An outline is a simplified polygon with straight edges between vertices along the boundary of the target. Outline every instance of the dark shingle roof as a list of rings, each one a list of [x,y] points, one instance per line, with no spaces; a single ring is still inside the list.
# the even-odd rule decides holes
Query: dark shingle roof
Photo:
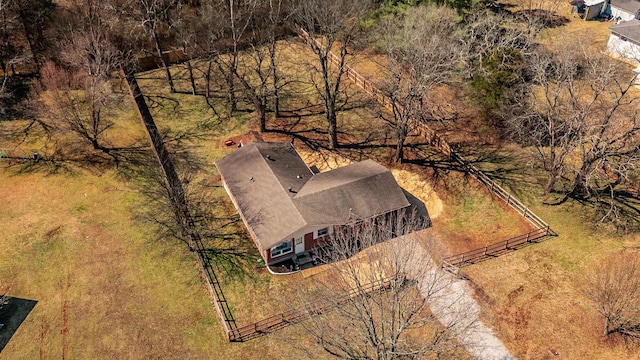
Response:
[[[345,224],[352,220],[370,217],[409,206],[409,202],[389,170],[373,161],[368,160],[314,175],[290,144],[256,142],[237,150],[218,161],[216,165],[231,197],[235,200],[255,239],[263,249],[271,248],[295,232],[301,230],[306,226],[317,226],[339,224]]]
[[[628,12],[632,14],[637,14],[640,9],[640,1],[634,0],[611,0],[610,4],[611,6],[619,8]]]
[[[281,239],[305,225],[304,221],[295,207],[291,199],[296,194],[288,190],[290,186],[293,191],[300,188],[313,175],[290,143],[274,143],[254,142],[235,151],[216,162],[218,170],[230,193],[237,203],[255,238],[264,249],[269,248],[278,243]]]
[[[409,206],[408,201],[389,170],[372,160],[367,160],[353,164],[323,173],[317,174],[308,181],[294,199],[294,203],[308,224],[344,224],[352,220],[363,219],[367,218]]]
[[[640,20],[635,19],[628,21],[609,27],[609,29],[614,33],[623,36],[637,43],[640,42]]]

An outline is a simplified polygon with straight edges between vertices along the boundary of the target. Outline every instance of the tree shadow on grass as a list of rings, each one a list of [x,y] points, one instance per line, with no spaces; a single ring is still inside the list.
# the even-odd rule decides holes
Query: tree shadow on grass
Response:
[[[38,301],[13,297],[7,297],[8,303],[0,311],[0,331],[0,353],[1,353],[12,337],[36,305]]]
[[[525,21],[529,21],[529,20],[534,22],[543,28],[554,28],[566,25],[571,20],[566,17],[558,14],[552,11],[541,9],[526,9],[513,12],[514,18]]]
[[[548,205],[556,206],[572,202],[580,204],[583,208],[581,215],[586,219],[596,224],[612,225],[618,231],[624,232],[629,231],[633,232],[640,230],[640,194],[637,190],[633,191],[629,189],[621,188],[616,188],[612,190],[609,188],[595,189],[590,195],[570,194],[557,192],[553,193],[562,199]]]

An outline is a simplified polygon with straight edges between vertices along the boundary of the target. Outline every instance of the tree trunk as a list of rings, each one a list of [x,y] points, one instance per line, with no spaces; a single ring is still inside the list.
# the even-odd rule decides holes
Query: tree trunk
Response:
[[[596,160],[594,156],[588,154],[583,158],[583,162],[581,167],[576,174],[573,183],[571,194],[573,196],[583,196],[588,194],[587,174],[592,165]]]
[[[273,97],[274,95],[273,102],[274,118],[278,118],[280,115],[279,91],[278,84],[279,78],[277,72],[276,61],[275,56],[276,58],[276,41],[274,37],[271,44],[270,53],[270,65],[272,70],[273,92]]]
[[[327,110],[328,127],[329,139],[330,143],[329,145],[330,149],[335,149],[338,147],[337,130],[337,120],[335,110],[335,106],[328,106],[326,110]]]
[[[189,73],[189,77],[192,90],[192,95],[197,95],[197,89],[194,76],[193,67],[191,63],[191,60],[188,59],[187,54],[187,49],[186,44],[183,44],[183,52],[187,58],[187,63],[186,61],[188,71]]]
[[[261,132],[263,132],[267,131],[266,124],[266,106],[262,105],[258,108],[256,109],[258,112],[260,124],[260,128]]]
[[[235,93],[235,88],[234,77],[232,73],[230,71],[230,74],[226,76],[226,79],[228,87],[228,98],[230,106],[230,110],[232,113],[237,112],[238,109],[237,104],[237,99]]]
[[[335,98],[337,94],[332,93],[329,81],[328,56],[320,56],[320,57],[324,86],[324,98],[326,117],[328,122],[329,144],[330,149],[334,149],[338,147],[337,132],[337,119],[335,105]]]
[[[207,99],[207,103],[210,100],[208,100],[211,96],[211,89],[210,87],[211,79],[212,63],[213,62],[209,61],[205,75],[205,98]]]
[[[582,196],[586,195],[588,191],[586,181],[586,170],[583,166],[578,172],[575,177],[574,179],[573,186],[571,193],[574,196]]]
[[[170,70],[168,64],[166,57],[163,53],[159,40],[156,30],[152,27],[152,35],[155,45],[158,58],[159,57],[166,75],[167,80],[170,88],[170,93],[175,93],[175,88]]]
[[[192,66],[190,61],[187,61],[187,66],[189,74],[191,87],[192,89],[192,95],[197,95],[197,90]]]
[[[27,40],[34,62],[36,66],[36,70],[39,74],[40,70],[40,65],[38,60],[36,56],[37,52],[34,44],[34,40],[29,30],[28,23],[30,21],[24,11],[20,6],[18,13],[24,29],[25,31],[25,36]]]
[[[402,163],[404,158],[404,139],[401,140],[399,137],[396,146],[396,154],[395,159],[397,163]]]
[[[545,186],[544,191],[545,196],[550,194],[553,190],[554,189],[557,178],[555,174],[554,173],[550,173],[548,176],[548,178]]]

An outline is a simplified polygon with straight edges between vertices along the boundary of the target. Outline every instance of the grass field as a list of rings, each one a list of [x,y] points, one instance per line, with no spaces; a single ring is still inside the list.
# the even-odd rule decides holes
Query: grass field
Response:
[[[640,240],[639,234],[619,234],[604,226],[598,226],[590,215],[590,209],[578,203],[570,202],[556,207],[535,205],[531,208],[547,222],[559,235],[540,244],[519,250],[511,254],[463,269],[463,273],[477,286],[479,298],[485,306],[485,316],[497,331],[498,335],[518,358],[537,359],[553,358],[549,350],[556,350],[563,359],[631,359],[640,357],[639,349],[627,348],[621,343],[605,341],[601,333],[603,324],[593,305],[587,300],[583,283],[583,277],[587,270],[609,254],[618,251],[638,251]],[[540,204],[540,192],[531,192],[529,203]]]
[[[142,197],[111,173],[96,175],[79,171],[72,175],[15,174],[10,171],[2,171],[0,194],[3,202],[0,214],[0,277],[2,285],[8,287],[10,296],[38,301],[37,305],[2,352],[0,357],[8,359],[51,358],[89,358],[210,357],[219,346],[210,346],[211,342],[221,344],[222,338],[191,254],[180,244],[156,240],[152,226],[131,216],[143,201]]]
[[[227,359],[296,357],[310,347],[298,325],[240,345],[226,342],[193,257],[182,242],[158,238],[157,226],[141,215],[148,202],[131,174],[71,166],[67,172],[52,172],[44,165],[0,169],[0,229],[0,286],[9,288],[9,296],[37,301],[36,306],[0,355],[0,359],[64,358],[154,358]],[[560,237],[462,270],[475,285],[488,322],[518,358],[551,359],[551,348],[565,358],[613,359],[638,357],[638,353],[602,341],[598,317],[581,291],[580,274],[607,253],[640,246],[638,235],[619,235],[589,223],[581,204],[567,203],[558,207],[541,206],[537,183],[542,179],[529,165],[526,154],[508,147],[471,147],[464,149],[465,155],[549,222]],[[293,84],[283,100],[286,115],[267,124],[278,131],[262,134],[269,141],[292,141],[306,160],[328,168],[370,157],[392,168],[401,185],[424,200],[434,220],[434,231],[451,254],[488,244],[528,231],[530,225],[472,181],[448,168],[438,168],[443,160],[423,145],[407,151],[426,163],[394,165],[390,162],[393,154],[392,132],[379,117],[379,110],[351,84],[348,91],[355,106],[339,113],[340,142],[348,146],[332,151],[326,150],[326,131],[320,105],[309,80]],[[168,93],[160,71],[141,74],[138,79],[160,129],[166,133],[169,147],[178,154],[181,173],[191,173],[191,188],[228,202],[216,176],[214,162],[235,148],[223,146],[224,140],[258,127],[246,103],[240,106],[245,110],[228,117],[221,98],[215,102],[217,117],[201,96]],[[246,251],[242,271],[230,273],[220,270],[223,286],[239,326],[286,309],[297,301],[291,289],[314,280],[306,274],[277,278],[259,268],[258,255],[244,235],[242,226],[228,206],[215,206],[212,224],[220,234],[229,235]],[[305,48],[294,42],[285,55],[292,59],[287,76],[298,76],[305,71]],[[130,110],[122,113],[132,127],[131,138],[143,135]],[[221,242],[217,239],[208,239],[213,247]]]
[[[543,206],[541,189],[545,179],[543,173],[539,171],[530,151],[511,144],[484,141],[481,132],[472,119],[463,118],[460,126],[454,127],[447,138],[458,146],[465,157],[526,204],[547,222],[560,235],[544,242],[495,259],[465,268],[461,271],[475,286],[478,298],[483,305],[485,321],[496,330],[498,336],[518,359],[639,359],[640,355],[638,348],[627,348],[622,341],[608,341],[602,337],[602,320],[586,297],[582,283],[585,272],[614,251],[639,251],[640,237],[637,233],[626,234],[594,222],[594,211],[588,203],[569,202],[559,206]],[[581,42],[591,51],[604,51],[611,23],[588,21],[572,18],[569,13],[570,6],[561,4],[559,13],[568,20],[565,25],[543,30],[540,41],[551,48],[564,46],[569,42]],[[452,212],[458,219],[442,224],[435,221],[435,229],[446,233],[452,239],[460,238],[459,227],[482,230],[482,222],[472,226],[468,219],[487,216],[488,205],[475,197],[468,198],[464,185],[457,188],[459,195]],[[359,70],[375,69],[379,61],[374,57],[358,62]],[[468,109],[466,116],[473,117],[473,111]],[[501,216],[497,209],[491,216]],[[377,71],[371,70],[369,75],[374,77]]]

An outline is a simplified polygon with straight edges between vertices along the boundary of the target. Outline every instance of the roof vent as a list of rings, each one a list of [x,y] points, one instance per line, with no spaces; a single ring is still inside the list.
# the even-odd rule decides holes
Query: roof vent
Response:
[[[252,176],[248,179],[252,182],[254,182],[254,177]]]
[[[297,179],[301,179],[304,178],[304,175],[297,175],[297,177],[296,175]]]
[[[275,159],[273,159],[268,153],[266,156],[267,161],[268,160],[275,161]]]
[[[297,193],[297,191],[293,190],[292,187],[290,187],[288,188],[289,192],[293,193]]]

